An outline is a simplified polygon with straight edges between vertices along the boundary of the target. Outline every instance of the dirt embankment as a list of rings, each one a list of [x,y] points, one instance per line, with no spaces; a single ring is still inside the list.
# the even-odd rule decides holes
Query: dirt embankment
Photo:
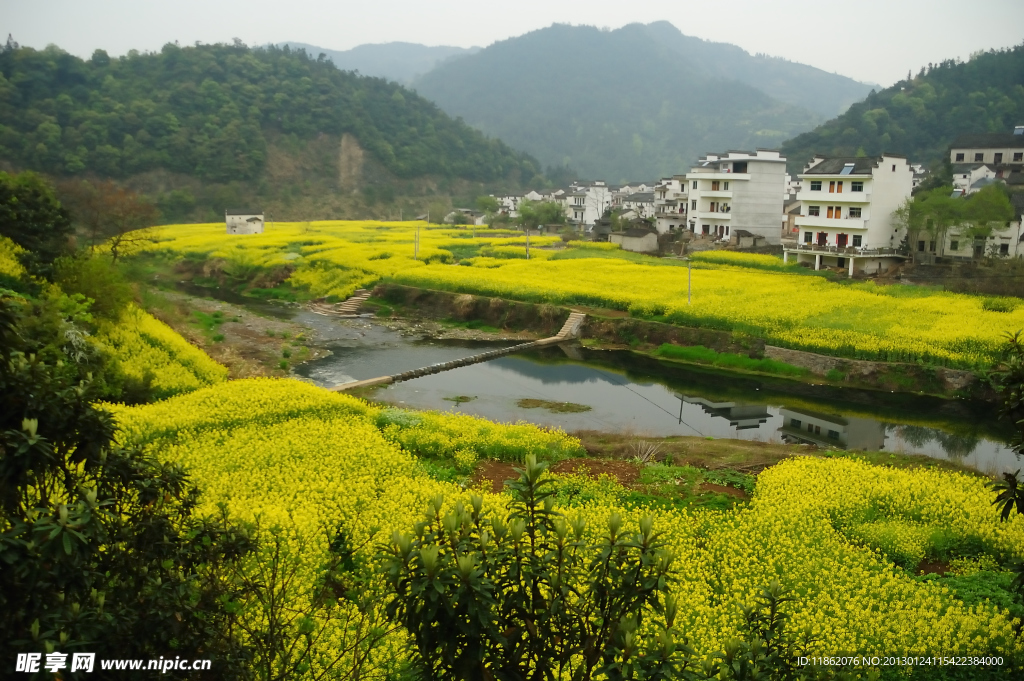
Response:
[[[204,299],[176,292],[153,290],[148,297],[146,307],[149,312],[170,326],[194,345],[201,348],[215,360],[228,367],[231,378],[248,378],[264,376],[285,376],[295,363],[317,358],[326,354],[324,350],[307,344],[309,330],[304,326],[287,321],[260,316],[241,307],[221,301]]]

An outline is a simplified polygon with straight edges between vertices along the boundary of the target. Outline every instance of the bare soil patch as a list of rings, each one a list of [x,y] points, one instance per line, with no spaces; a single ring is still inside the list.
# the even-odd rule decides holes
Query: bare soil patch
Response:
[[[699,486],[700,491],[714,492],[728,495],[740,499],[747,499],[749,498],[745,491],[734,487],[725,486],[713,483],[705,482]]]
[[[292,322],[260,316],[238,306],[221,301],[204,299],[172,291],[153,290],[147,311],[170,326],[194,345],[201,348],[216,361],[228,367],[231,378],[244,378],[288,375],[288,370],[280,367],[283,359],[289,367],[296,363],[325,356],[328,351],[306,345],[304,340],[310,329]],[[212,333],[204,333],[193,314],[197,311],[207,315],[220,314],[223,320]]]
[[[931,574],[944,575],[949,571],[949,566],[947,562],[943,561],[924,559],[918,566],[916,572],[919,575]]]
[[[640,472],[637,466],[630,461],[609,459],[574,458],[558,462],[551,468],[552,472],[562,474],[572,474],[581,473],[595,479],[602,475],[608,475],[624,486],[628,487],[637,483],[639,479]]]
[[[517,466],[511,463],[488,459],[478,465],[470,481],[470,487],[480,487],[495,492],[499,492],[504,488],[506,480],[513,480],[518,478],[518,474],[514,470]]]

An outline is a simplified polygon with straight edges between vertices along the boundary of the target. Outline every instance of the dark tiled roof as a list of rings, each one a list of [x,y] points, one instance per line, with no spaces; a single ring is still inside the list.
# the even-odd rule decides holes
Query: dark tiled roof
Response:
[[[1010,133],[985,133],[981,134],[972,134],[962,135],[955,140],[951,145],[951,149],[964,148],[1007,148],[1011,147],[1020,148],[1024,148],[1024,135],[1014,135]]]
[[[623,202],[642,203],[654,202],[654,196],[653,192],[637,192],[623,198]]]
[[[1015,212],[1015,217],[1020,220],[1023,214],[1024,216],[1024,192],[1015,192],[1010,195],[1010,200]]]
[[[968,173],[981,166],[992,167],[988,164],[982,163],[958,163],[952,165],[952,171],[954,174],[961,173]]]
[[[833,158],[826,158],[815,166],[805,171],[805,174],[837,175],[842,171],[847,163],[854,163],[854,168],[851,174],[871,174],[872,170],[880,162],[880,157],[835,157]]]
[[[254,210],[232,209],[225,209],[225,216],[254,215],[262,215],[264,210]]]

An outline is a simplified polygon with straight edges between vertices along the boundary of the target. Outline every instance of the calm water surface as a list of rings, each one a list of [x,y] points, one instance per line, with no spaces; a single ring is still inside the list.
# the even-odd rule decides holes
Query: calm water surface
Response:
[[[988,473],[1023,468],[1024,464],[1005,444],[1011,433],[995,419],[991,405],[910,395],[813,385],[780,379],[750,376],[661,362],[622,351],[594,351],[575,346],[560,346],[506,357],[377,389],[375,398],[415,409],[451,410],[506,422],[523,421],[575,431],[592,430],[632,433],[639,437],[686,435],[779,442],[803,442],[849,449],[882,450],[957,460]],[[413,339],[366,319],[343,322],[292,307],[258,303],[255,311],[282,316],[310,327],[315,343],[331,351],[330,357],[296,366],[295,373],[323,386],[396,373],[514,344],[507,342],[437,341]],[[560,414],[540,408],[526,409],[516,404],[524,398],[587,405],[589,412]],[[245,299],[237,302],[253,309],[252,301]],[[452,401],[460,396],[473,398],[467,402]]]

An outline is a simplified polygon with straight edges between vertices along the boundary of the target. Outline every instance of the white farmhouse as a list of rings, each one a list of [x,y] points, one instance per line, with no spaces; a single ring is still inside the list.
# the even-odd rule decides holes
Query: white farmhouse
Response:
[[[780,220],[783,210],[786,159],[777,151],[760,149],[755,152],[729,152],[723,155],[708,154],[686,175],[688,199],[688,223],[690,231],[699,234],[714,235],[723,240],[730,239],[733,229],[742,229],[753,235],[764,237],[770,244],[780,244],[782,235]]]
[[[798,262],[813,262],[815,270],[825,266],[848,268],[850,276],[856,270],[872,273],[881,272],[906,259],[907,254],[897,250],[906,233],[894,223],[893,212],[912,194],[913,172],[905,157],[889,154],[877,157],[829,158],[817,156],[810,162],[801,176],[801,190],[798,195],[801,205],[801,214],[794,220],[799,231],[797,245],[784,247],[784,260],[795,256]]]
[[[240,210],[235,210],[225,209],[226,234],[258,234],[264,232],[264,216],[262,211]]]

